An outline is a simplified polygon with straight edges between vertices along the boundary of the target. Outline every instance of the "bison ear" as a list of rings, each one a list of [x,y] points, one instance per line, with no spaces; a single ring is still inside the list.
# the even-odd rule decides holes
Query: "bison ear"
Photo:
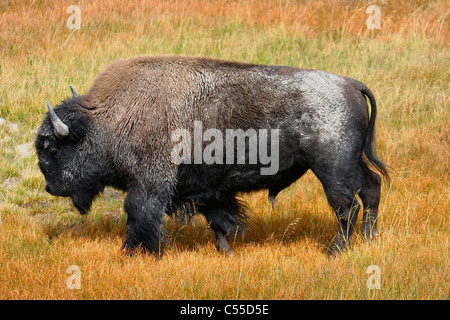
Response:
[[[87,118],[83,115],[73,120],[70,126],[69,137],[70,140],[74,141],[78,141],[84,138],[88,130],[88,123]]]

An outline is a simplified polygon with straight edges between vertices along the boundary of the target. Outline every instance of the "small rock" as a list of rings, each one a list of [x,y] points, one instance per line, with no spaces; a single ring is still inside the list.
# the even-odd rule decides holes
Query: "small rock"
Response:
[[[32,214],[32,219],[36,222],[40,224],[45,224],[51,222],[52,218],[53,217],[49,214],[43,213],[37,213],[33,215]]]
[[[24,157],[28,157],[28,156],[32,155],[33,151],[31,144],[32,143],[26,143],[19,145],[16,147],[17,151],[20,155]]]
[[[18,181],[18,179],[16,178],[9,178],[5,180],[1,183],[2,187],[6,188],[7,189],[11,189]]]
[[[17,132],[18,130],[18,124],[16,123],[10,123],[9,122],[8,127],[11,133],[12,132]]]

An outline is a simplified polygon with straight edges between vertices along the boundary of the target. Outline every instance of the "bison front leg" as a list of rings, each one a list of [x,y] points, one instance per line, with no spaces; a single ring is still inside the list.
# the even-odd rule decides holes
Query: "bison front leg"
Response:
[[[167,203],[161,196],[155,196],[139,190],[130,190],[124,202],[124,208],[127,215],[126,238],[122,247],[127,253],[133,253],[134,249],[141,247],[146,252],[154,254],[159,257],[161,255],[165,238],[165,230],[162,223],[162,220]]]

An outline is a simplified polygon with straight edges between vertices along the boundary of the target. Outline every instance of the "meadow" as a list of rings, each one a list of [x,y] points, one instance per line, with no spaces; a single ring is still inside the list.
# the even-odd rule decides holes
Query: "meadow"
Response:
[[[0,299],[450,299],[449,247],[449,195],[450,81],[449,18],[450,8],[447,1],[351,1],[215,0],[79,1],[14,0],[0,2]],[[54,105],[70,96],[69,83],[82,95],[90,88],[96,76],[115,59],[143,55],[169,55],[201,56],[255,63],[281,65],[323,70],[361,80],[374,92],[378,106],[376,133],[378,155],[391,167],[391,183],[383,185],[378,224],[380,239],[367,243],[361,236],[361,212],[351,248],[335,259],[330,256],[337,225],[320,183],[311,172],[279,194],[277,207],[272,209],[265,190],[239,196],[248,204],[248,220],[242,237],[231,240],[234,253],[228,257],[220,255],[215,248],[213,233],[202,216],[196,216],[189,225],[181,225],[169,218],[165,218],[168,240],[164,255],[158,259],[144,254],[126,255],[119,250],[125,237],[126,216],[123,210],[124,194],[109,188],[96,200],[88,216],[80,216],[68,199],[54,197],[45,192],[43,176],[38,168],[34,145],[36,132],[46,112],[46,99]],[[366,10],[371,3],[380,7],[380,29],[368,29],[366,22],[370,15]],[[78,5],[81,13],[80,29],[68,29],[67,21],[73,13],[66,11],[70,5]],[[71,266],[77,266],[79,286],[73,287]],[[373,279],[370,266],[376,266],[377,285],[373,286]]]

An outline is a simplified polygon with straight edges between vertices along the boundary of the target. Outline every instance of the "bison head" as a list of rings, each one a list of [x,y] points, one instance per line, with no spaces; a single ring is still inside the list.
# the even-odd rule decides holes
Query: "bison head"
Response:
[[[87,135],[89,128],[89,123],[85,112],[78,102],[78,96],[73,90],[74,94],[72,98],[64,101],[54,110],[48,101],[48,112],[37,134],[35,145],[39,161],[38,162],[40,168],[45,178],[45,188],[48,193],[57,196],[71,197],[76,208],[82,213],[86,213],[93,199],[102,189],[99,185],[98,179],[93,179],[92,170],[98,171],[93,168],[91,156],[92,158],[92,154]]]

